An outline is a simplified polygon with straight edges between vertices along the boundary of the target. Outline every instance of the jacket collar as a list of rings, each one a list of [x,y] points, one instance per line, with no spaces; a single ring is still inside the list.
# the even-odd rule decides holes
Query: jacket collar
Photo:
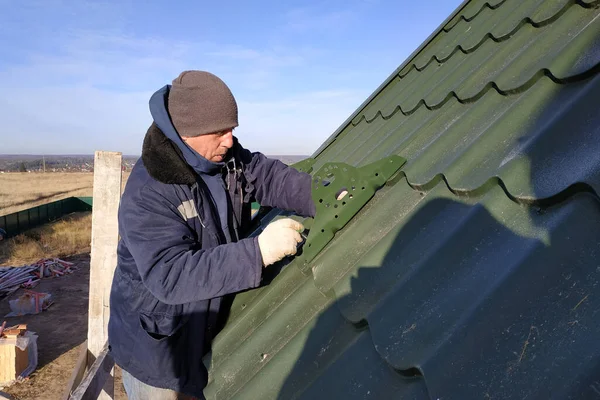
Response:
[[[160,182],[167,184],[179,184],[192,185],[196,183],[196,172],[185,161],[180,149],[169,139],[168,139],[155,123],[152,123],[145,136],[142,149],[142,160],[150,176]]]
[[[151,177],[160,182],[167,184],[175,184],[194,185],[197,181],[198,174],[186,161],[179,147],[166,136],[155,123],[152,123],[147,132],[144,139],[142,149],[142,161],[148,172]],[[223,165],[227,165],[230,161],[236,158],[234,155],[239,152],[239,143],[236,137],[234,137],[234,144],[228,155],[227,160]]]

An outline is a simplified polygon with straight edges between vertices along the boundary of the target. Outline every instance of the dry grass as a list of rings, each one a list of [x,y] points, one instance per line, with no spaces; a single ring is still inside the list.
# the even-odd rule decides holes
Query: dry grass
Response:
[[[58,257],[60,258],[90,252],[91,232],[91,212],[72,214],[52,223],[28,231],[13,238],[0,242],[0,265],[11,265],[16,266],[31,263],[43,258]]]
[[[43,204],[73,196],[77,197],[82,196],[92,196],[93,192],[93,173],[5,173],[0,175],[0,215],[5,215]],[[123,174],[123,185],[129,176],[129,172]]]
[[[28,231],[10,239],[0,242],[0,265],[20,265],[36,261],[41,258],[52,257],[63,257],[90,252],[91,228],[91,212],[73,214],[55,222]],[[6,173],[0,175],[0,215],[5,215],[22,210],[73,196],[93,196],[93,173]],[[129,176],[128,172],[122,175],[123,188]]]
[[[93,184],[93,173],[6,173],[0,175],[0,215],[4,215],[72,196],[91,196]]]

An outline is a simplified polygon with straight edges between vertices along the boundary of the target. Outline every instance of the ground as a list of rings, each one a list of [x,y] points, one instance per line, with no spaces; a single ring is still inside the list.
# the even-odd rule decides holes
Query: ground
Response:
[[[80,347],[87,337],[87,320],[89,285],[89,248],[91,224],[90,213],[76,213],[64,219],[29,232],[16,238],[0,242],[0,265],[18,266],[35,261],[41,257],[56,257],[75,262],[79,269],[73,274],[58,278],[44,279],[34,290],[53,294],[54,304],[41,314],[10,318],[3,318],[9,311],[8,300],[18,296],[21,290],[9,298],[0,299],[0,323],[6,319],[8,327],[18,323],[27,323],[28,329],[38,334],[38,367],[28,380],[2,389],[18,400],[63,399],[67,385],[80,352]],[[8,173],[0,175],[0,216],[71,196],[92,196],[93,173]],[[126,399],[120,380],[115,385],[115,399]],[[124,174],[124,183],[129,174]]]
[[[10,311],[8,299],[0,299],[0,320],[7,320],[7,326],[23,323],[27,324],[29,330],[35,332],[38,336],[38,366],[36,370],[27,381],[2,389],[19,400],[31,400],[44,399],[51,400],[64,398],[66,386],[74,369],[80,350],[80,345],[86,340],[87,332],[87,323],[89,276],[89,254],[81,254],[67,259],[75,263],[79,269],[72,274],[57,278],[49,278],[42,280],[36,291],[51,293],[53,297],[54,303],[49,309],[39,314],[19,317],[3,318]],[[115,385],[115,399],[126,399],[120,380]],[[20,290],[9,299],[19,296]]]

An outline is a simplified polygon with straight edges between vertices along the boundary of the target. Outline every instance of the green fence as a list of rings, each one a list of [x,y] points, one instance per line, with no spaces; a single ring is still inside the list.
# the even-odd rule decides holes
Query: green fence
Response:
[[[15,236],[27,230],[55,220],[68,214],[75,212],[88,211],[92,211],[92,197],[70,197],[68,198],[52,202],[0,217],[0,228],[4,229],[7,233],[7,237]]]

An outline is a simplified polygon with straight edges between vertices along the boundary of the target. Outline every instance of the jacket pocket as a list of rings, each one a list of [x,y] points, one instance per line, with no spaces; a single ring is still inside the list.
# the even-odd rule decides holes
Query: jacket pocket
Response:
[[[183,304],[167,304],[162,302],[155,297],[141,284],[135,289],[136,295],[132,297],[131,306],[138,316],[140,326],[147,336],[153,340],[161,340],[175,335],[180,328],[189,320],[189,312],[186,312],[187,307]]]
[[[175,336],[178,332],[185,324],[189,318],[184,315],[169,315],[158,313],[149,313],[139,312],[139,320],[140,326],[150,339],[157,341],[162,341],[167,339],[167,338]]]

